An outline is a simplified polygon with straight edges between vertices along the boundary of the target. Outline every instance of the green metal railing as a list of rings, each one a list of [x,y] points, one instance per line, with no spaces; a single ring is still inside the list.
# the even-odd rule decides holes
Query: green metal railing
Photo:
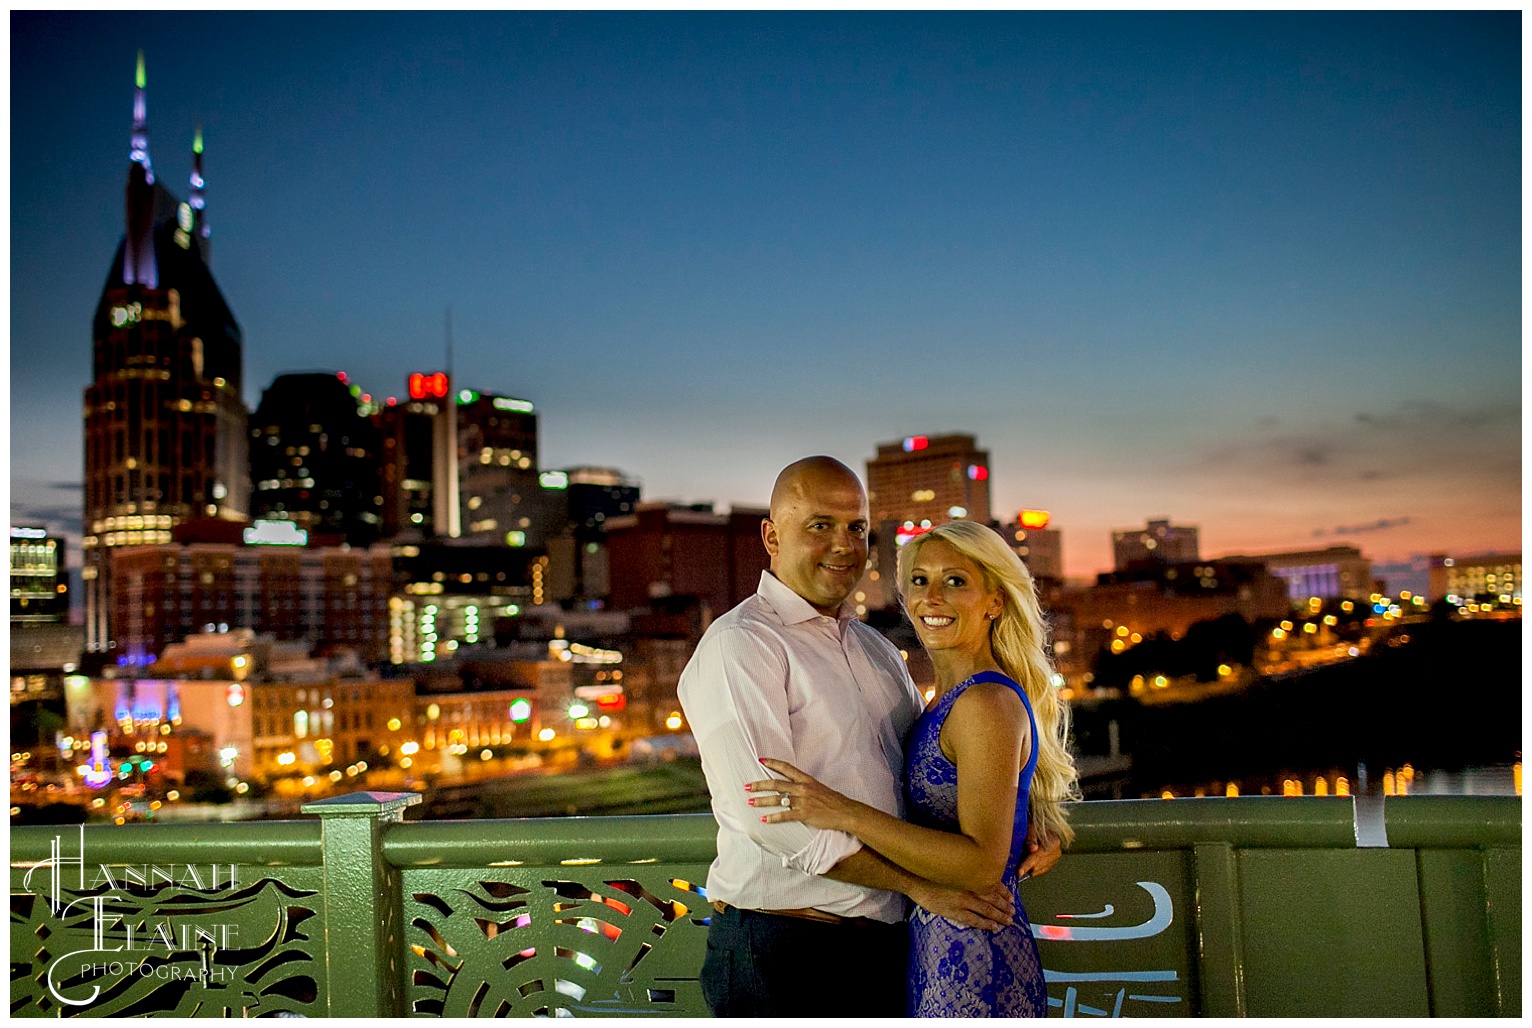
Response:
[[[401,817],[415,795],[363,793],[308,804],[306,821],[12,829],[11,1013],[26,1016],[424,1016],[705,1015],[698,978],[709,911],[701,888],[714,853],[714,824],[707,814],[407,823]],[[1520,800],[1508,797],[1389,798],[1384,811],[1388,846],[1358,846],[1353,802],[1344,798],[1236,798],[1089,802],[1073,806],[1076,845],[1052,872],[1022,886],[1047,973],[1051,1012],[1064,1016],[1518,1016],[1520,1008]]]

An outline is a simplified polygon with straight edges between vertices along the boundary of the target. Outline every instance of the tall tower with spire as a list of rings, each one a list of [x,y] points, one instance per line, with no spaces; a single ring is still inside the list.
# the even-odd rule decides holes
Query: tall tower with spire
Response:
[[[190,199],[182,203],[156,178],[150,161],[144,60],[138,55],[125,203],[125,232],[109,271],[93,321],[93,380],[84,393],[85,446],[84,565],[87,648],[96,653],[114,650],[113,623],[122,600],[112,586],[112,552],[120,547],[170,542],[173,527],[193,518],[245,519],[249,507],[248,412],[242,398],[242,338],[240,329],[208,267],[201,133],[194,144]],[[145,660],[149,654],[119,654]]]

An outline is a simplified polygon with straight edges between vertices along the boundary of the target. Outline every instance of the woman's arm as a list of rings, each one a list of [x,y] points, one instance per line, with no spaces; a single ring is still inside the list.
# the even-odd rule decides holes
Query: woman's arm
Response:
[[[913,825],[835,792],[786,762],[763,757],[762,764],[788,778],[748,783],[752,806],[768,811],[761,819],[768,822],[793,821],[849,832],[897,865],[934,882],[978,891],[1001,880],[1009,858],[1019,773],[1029,728],[1020,699],[1005,685],[978,682],[954,702],[942,733],[958,769],[958,813],[960,832],[951,833]],[[779,810],[783,796],[790,797],[790,808]]]

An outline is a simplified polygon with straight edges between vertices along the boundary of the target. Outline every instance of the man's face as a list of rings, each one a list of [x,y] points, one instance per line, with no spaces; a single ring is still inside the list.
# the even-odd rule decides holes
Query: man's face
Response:
[[[805,475],[798,488],[776,516],[763,522],[763,540],[771,559],[772,574],[823,614],[833,615],[861,577],[868,555],[868,502],[859,482],[842,475]]]

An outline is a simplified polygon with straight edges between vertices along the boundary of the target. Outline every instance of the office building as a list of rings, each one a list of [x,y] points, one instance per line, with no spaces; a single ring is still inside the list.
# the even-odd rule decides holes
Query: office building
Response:
[[[697,597],[705,606],[707,620],[719,616],[756,591],[762,571],[769,567],[769,558],[762,543],[760,525],[769,512],[759,508],[733,508],[728,514],[718,513],[708,504],[686,505],[659,502],[638,504],[634,514],[604,519],[611,559],[611,606],[619,611],[648,607],[653,600],[687,596]]]
[[[195,140],[188,201],[180,201],[156,175],[149,156],[144,67],[140,54],[127,178],[125,233],[110,266],[93,321],[92,381],[84,392],[85,496],[83,518],[85,622],[88,649],[101,653],[113,648],[115,637],[110,551],[119,547],[169,543],[174,526],[200,516],[242,521],[248,512],[247,413],[242,397],[242,332],[210,271],[210,236],[204,194],[201,137]]]
[[[10,621],[13,631],[20,626],[63,623],[69,619],[69,594],[62,539],[52,536],[46,528],[34,526],[12,526],[10,532],[10,580],[11,608]]]
[[[544,484],[539,466],[537,415],[530,400],[459,389],[456,409],[463,534],[481,542],[545,549],[549,536],[560,533],[564,522],[564,499],[557,481]]]
[[[457,496],[457,461],[444,458],[443,454],[457,452],[455,404],[450,398],[450,382],[444,373],[415,373],[409,376],[407,396],[398,401],[391,397],[377,414],[382,443],[383,533],[385,538],[456,538],[460,533],[460,505],[452,500]]]
[[[395,664],[427,663],[452,656],[459,647],[479,645],[493,639],[498,619],[518,617],[526,607],[548,602],[548,556],[530,548],[475,544],[465,541],[398,542],[393,546],[394,593],[388,600],[386,659]]]
[[[561,490],[565,501],[562,530],[549,538],[547,543],[554,600],[570,599],[587,606],[603,605],[610,592],[610,557],[607,541],[606,521],[634,513],[640,500],[640,484],[614,469],[591,467],[577,467],[544,473],[539,479],[546,488]]]
[[[1310,598],[1365,600],[1376,590],[1371,563],[1356,547],[1336,546],[1325,549],[1224,557],[1227,561],[1261,562],[1269,572],[1285,581],[1289,598],[1294,603],[1306,603]]]
[[[537,443],[537,417],[534,405],[527,400],[455,387],[445,372],[410,374],[406,398],[384,404],[377,415],[383,438],[384,533],[387,538],[471,538],[477,543],[542,547],[550,525],[561,525],[558,512],[563,498],[549,499],[540,488]]]
[[[1140,564],[1165,565],[1199,561],[1200,557],[1197,527],[1173,526],[1164,519],[1149,521],[1144,529],[1130,529],[1113,531],[1114,570],[1123,571]]]
[[[999,532],[1022,560],[1040,586],[1061,584],[1064,578],[1062,554],[1062,534],[1060,530],[1048,527],[1052,517],[1047,510],[1025,509],[1018,512],[1015,519],[1001,526]]]
[[[173,542],[117,549],[112,555],[120,662],[136,666],[154,662],[171,645],[208,629],[248,629],[283,640],[300,640],[316,652],[353,651],[366,662],[388,658],[389,600],[395,582],[391,553],[387,547],[353,548],[342,545],[313,545],[291,521],[267,521],[243,524],[206,519],[177,527]]]
[[[280,374],[264,392],[251,421],[250,467],[252,482],[252,514],[257,519],[290,521],[310,533],[338,536],[351,546],[369,546],[380,538],[382,528],[381,435],[359,388],[347,383],[345,373],[313,372]]]
[[[1429,559],[1428,597],[1430,601],[1445,599],[1454,604],[1465,605],[1469,603],[1499,605],[1519,611],[1522,579],[1520,551],[1467,555],[1432,554]]]
[[[987,525],[991,519],[988,452],[978,449],[975,437],[964,433],[932,437],[914,436],[895,442],[878,444],[876,457],[866,463],[870,517],[873,527],[892,522],[903,528],[931,527],[955,519],[969,519]]]

